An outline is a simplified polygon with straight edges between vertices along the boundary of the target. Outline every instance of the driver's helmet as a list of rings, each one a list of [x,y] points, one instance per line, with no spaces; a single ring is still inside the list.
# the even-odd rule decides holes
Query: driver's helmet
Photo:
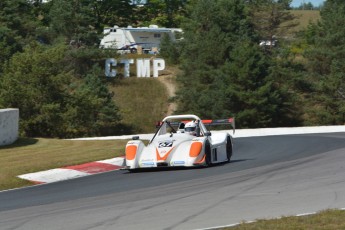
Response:
[[[184,130],[186,131],[184,132],[194,136],[196,135],[196,126],[195,122],[191,121],[191,122],[186,123]]]

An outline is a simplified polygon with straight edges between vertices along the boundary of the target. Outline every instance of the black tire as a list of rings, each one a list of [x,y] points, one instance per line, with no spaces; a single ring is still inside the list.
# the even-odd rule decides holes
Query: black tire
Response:
[[[207,167],[211,166],[212,165],[211,156],[211,147],[209,142],[208,139],[205,143],[205,163]]]
[[[230,136],[227,136],[226,146],[227,162],[230,162],[230,160],[232,156],[232,144]]]
[[[136,168],[132,169],[128,169],[128,172],[131,173],[136,173],[140,171],[140,169]]]

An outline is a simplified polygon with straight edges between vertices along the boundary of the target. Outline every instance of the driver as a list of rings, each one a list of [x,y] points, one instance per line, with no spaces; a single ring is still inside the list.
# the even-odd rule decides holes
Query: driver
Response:
[[[196,123],[192,121],[187,123],[186,124],[184,129],[185,133],[187,133],[191,135],[196,136]]]

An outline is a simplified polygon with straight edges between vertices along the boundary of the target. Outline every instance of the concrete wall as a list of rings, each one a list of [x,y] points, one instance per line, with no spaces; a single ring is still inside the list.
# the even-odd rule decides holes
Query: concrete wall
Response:
[[[0,146],[7,145],[11,144],[16,141],[18,137],[19,123],[19,109],[0,109]]]

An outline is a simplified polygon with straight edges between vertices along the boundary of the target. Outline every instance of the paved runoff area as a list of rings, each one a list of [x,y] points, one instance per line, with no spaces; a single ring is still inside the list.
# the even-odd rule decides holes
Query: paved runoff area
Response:
[[[20,178],[31,181],[37,184],[49,183],[59,181],[100,173],[120,169],[125,165],[124,157],[117,157],[111,159],[87,163],[79,165],[70,166],[38,172],[31,173],[17,176]],[[345,132],[345,126],[318,126],[316,127],[302,127],[280,128],[271,128],[249,129],[240,129],[233,133],[233,130],[225,130],[228,132],[235,138],[257,136],[284,135],[299,134],[324,133]],[[140,134],[138,135],[110,136],[108,137],[96,137],[73,139],[76,140],[107,140],[126,139],[130,139],[134,136],[139,136],[143,140],[150,140],[153,136],[153,134]]]

